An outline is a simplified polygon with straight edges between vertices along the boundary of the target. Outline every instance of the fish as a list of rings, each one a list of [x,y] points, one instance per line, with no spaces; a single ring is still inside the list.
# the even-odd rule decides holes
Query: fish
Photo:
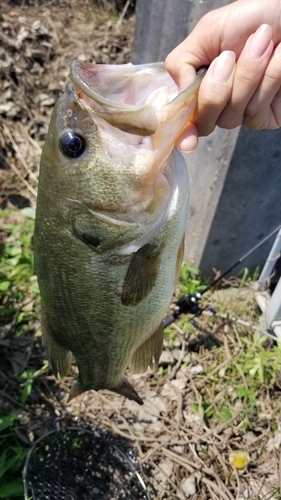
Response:
[[[176,140],[191,118],[196,107],[199,88],[206,69],[200,69],[191,85],[181,93],[162,63],[111,65],[99,65],[77,60],[71,64],[70,81],[54,108],[41,158],[34,235],[34,258],[41,298],[41,314],[42,336],[50,366],[56,376],[64,377],[69,373],[74,355],[79,374],[70,391],[69,400],[89,390],[107,389],[142,404],[142,399],[124,375],[128,367],[136,373],[157,368],[163,345],[163,319],[169,306],[182,261],[188,204],[188,175],[185,161],[179,151],[174,148]]]

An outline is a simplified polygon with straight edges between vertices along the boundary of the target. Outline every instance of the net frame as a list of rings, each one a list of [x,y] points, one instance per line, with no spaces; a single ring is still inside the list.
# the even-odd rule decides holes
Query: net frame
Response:
[[[43,442],[53,436],[64,435],[68,432],[75,432],[77,436],[78,432],[91,436],[93,439],[93,445],[98,441],[104,445],[114,450],[123,462],[127,466],[129,474],[133,474],[143,493],[143,500],[152,500],[150,496],[146,485],[142,477],[133,462],[132,459],[117,446],[98,434],[97,432],[82,427],[66,426],[66,427],[53,430],[45,434],[34,442],[27,455],[22,473],[23,478],[24,500],[30,500],[31,497],[34,500],[38,500],[38,497],[35,491],[30,472],[30,466],[32,458]],[[97,499],[102,500],[101,497],[92,496],[91,499]],[[54,470],[57,465],[54,460]],[[130,495],[126,497],[130,500]],[[29,495],[31,491],[32,496]]]

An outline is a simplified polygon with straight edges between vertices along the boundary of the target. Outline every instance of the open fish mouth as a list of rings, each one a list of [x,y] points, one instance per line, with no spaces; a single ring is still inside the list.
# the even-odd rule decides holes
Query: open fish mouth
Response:
[[[185,117],[180,127],[175,127],[182,129],[183,125],[192,114],[196,104],[197,93],[202,79],[206,71],[204,67],[198,70],[196,79],[187,89],[179,94],[175,83],[166,70],[163,62],[140,65],[127,64],[123,65],[97,65],[77,60],[74,60],[71,67],[70,76],[78,99],[82,99],[92,111],[109,123],[123,131],[140,136],[153,136],[161,126],[169,121],[172,115],[177,115],[181,108],[185,108]]]
[[[148,136],[152,135],[156,132],[158,124],[157,116],[154,107],[147,101],[153,92],[160,87],[166,94],[176,96],[177,92],[176,86],[172,79],[168,76],[163,63],[154,63],[147,65],[143,65],[135,66],[131,64],[121,65],[95,65],[75,60],[72,64],[70,73],[70,77],[75,86],[79,89],[77,93],[79,98],[79,90],[83,92],[84,97],[89,105],[88,97],[91,99],[90,106],[98,115],[109,123],[123,131],[143,136]],[[170,80],[168,88],[167,86],[167,80]]]

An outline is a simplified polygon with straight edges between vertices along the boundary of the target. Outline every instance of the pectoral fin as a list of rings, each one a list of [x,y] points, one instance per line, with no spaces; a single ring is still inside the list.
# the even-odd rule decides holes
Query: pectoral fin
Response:
[[[162,246],[149,243],[143,246],[135,253],[129,267],[125,278],[123,284],[121,296],[121,301],[124,306],[135,306],[140,303],[143,299],[149,295],[155,284],[158,275]]]
[[[161,323],[160,327],[136,350],[130,363],[130,367],[134,373],[145,372],[149,366],[154,370],[158,368],[158,363],[163,347],[163,337],[164,339],[163,330],[163,324]]]

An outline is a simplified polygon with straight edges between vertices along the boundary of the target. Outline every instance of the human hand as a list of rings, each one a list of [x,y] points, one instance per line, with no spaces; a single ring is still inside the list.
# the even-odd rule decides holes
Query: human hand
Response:
[[[194,76],[196,69],[203,65],[211,65],[200,86],[197,109],[191,121],[178,140],[177,145],[181,150],[192,151],[197,145],[198,137],[210,134],[216,126],[229,129],[234,128],[242,124],[254,129],[275,129],[281,127],[281,0],[239,0],[231,4],[210,12],[201,19],[187,39],[185,40],[169,54],[166,60],[166,67],[178,85],[180,89],[186,88]]]

